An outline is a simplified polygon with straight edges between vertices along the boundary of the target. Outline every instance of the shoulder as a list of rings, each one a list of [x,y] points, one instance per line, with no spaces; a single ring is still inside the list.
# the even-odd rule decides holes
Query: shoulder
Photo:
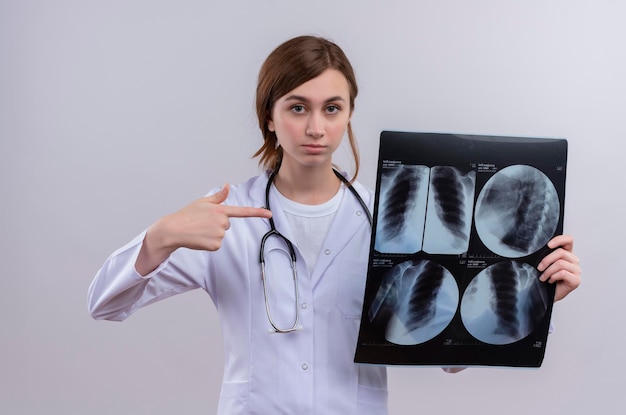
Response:
[[[374,202],[374,191],[368,187],[364,185],[358,181],[354,181],[351,186],[354,188],[365,203],[371,210],[373,206]]]

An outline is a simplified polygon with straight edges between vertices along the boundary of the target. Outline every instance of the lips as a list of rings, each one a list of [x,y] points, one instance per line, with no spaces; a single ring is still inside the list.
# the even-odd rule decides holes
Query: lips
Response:
[[[312,154],[316,154],[322,152],[326,149],[326,146],[321,145],[317,144],[309,144],[307,145],[303,145],[304,149],[308,152]]]

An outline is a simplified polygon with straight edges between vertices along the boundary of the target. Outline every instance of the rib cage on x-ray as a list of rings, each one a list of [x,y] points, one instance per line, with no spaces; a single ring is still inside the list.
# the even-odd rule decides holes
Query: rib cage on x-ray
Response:
[[[424,343],[437,335],[449,324],[455,313],[458,305],[458,288],[453,276],[441,265],[429,260],[411,260],[398,264],[387,272],[383,278],[381,285],[369,310],[368,315],[373,324],[381,328],[385,333],[385,337],[389,342],[406,345]]]
[[[417,252],[421,250],[433,254],[460,254],[466,251],[469,243],[475,186],[475,171],[463,173],[458,168],[449,166],[437,166],[430,168],[423,166],[403,165],[384,169],[381,178],[381,185],[375,249],[379,252],[400,254]]]
[[[431,168],[428,202],[423,243],[423,250],[428,253],[435,254],[460,254],[467,251],[469,243],[475,188],[475,171],[471,170],[464,173],[458,168],[449,166],[436,166]]]
[[[509,344],[525,338],[534,330],[544,317],[548,307],[548,291],[545,283],[539,282],[539,272],[529,264],[510,261],[504,261],[493,264],[481,272],[470,282],[462,298],[460,311],[463,324],[472,335],[483,342],[491,344]]]
[[[428,176],[429,169],[425,166],[400,165],[396,167],[384,169],[381,176],[379,208],[377,219],[375,248],[378,252],[391,253],[413,253],[421,250],[425,216]]]
[[[501,170],[491,177],[480,192],[476,205],[475,216],[476,229],[483,243],[496,254],[511,258],[518,258],[535,252],[544,246],[554,234],[560,215],[560,204],[557,192],[549,178],[539,170],[533,167],[524,165],[514,165]]]

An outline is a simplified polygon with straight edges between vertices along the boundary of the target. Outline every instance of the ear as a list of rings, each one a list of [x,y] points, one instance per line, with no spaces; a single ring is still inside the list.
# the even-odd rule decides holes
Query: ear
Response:
[[[273,120],[269,119],[268,118],[267,124],[268,130],[271,132],[275,132],[275,128]]]

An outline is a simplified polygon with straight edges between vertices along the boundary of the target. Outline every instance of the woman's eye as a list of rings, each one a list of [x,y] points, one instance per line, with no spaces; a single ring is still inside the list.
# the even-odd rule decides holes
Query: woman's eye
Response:
[[[327,112],[331,114],[337,113],[340,109],[338,106],[334,105],[331,105],[326,108]]]
[[[295,105],[291,107],[291,110],[296,113],[302,113],[306,110],[305,109],[303,105]]]

